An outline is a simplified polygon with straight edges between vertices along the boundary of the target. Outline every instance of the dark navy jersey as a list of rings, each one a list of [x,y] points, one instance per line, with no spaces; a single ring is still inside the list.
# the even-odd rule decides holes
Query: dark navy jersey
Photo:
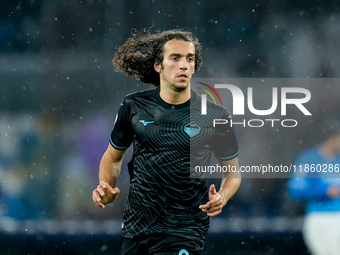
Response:
[[[208,164],[212,151],[220,160],[230,160],[238,155],[238,146],[234,131],[229,125],[218,125],[213,128],[213,119],[231,119],[230,114],[223,108],[208,101],[207,115],[201,115],[201,98],[192,91],[190,100],[180,105],[170,105],[161,99],[158,88],[131,94],[125,97],[121,104],[111,136],[110,142],[113,147],[119,150],[124,150],[133,142],[133,157],[129,164],[130,182],[130,189],[124,212],[124,221],[122,231],[123,236],[130,238],[153,233],[165,233],[193,238],[204,241],[209,227],[209,217],[199,209],[200,205],[208,202],[208,192],[204,178],[192,178],[191,171],[197,165],[202,166]]]

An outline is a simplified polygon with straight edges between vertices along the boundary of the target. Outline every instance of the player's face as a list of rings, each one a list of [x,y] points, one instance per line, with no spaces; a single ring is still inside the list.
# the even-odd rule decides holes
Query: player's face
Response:
[[[163,56],[163,61],[161,64],[155,63],[155,70],[159,73],[160,77],[160,82],[161,86],[166,86],[174,90],[179,91],[183,90],[189,87],[190,89],[190,82],[191,78],[195,71],[195,48],[193,43],[175,39],[169,41],[164,45]]]

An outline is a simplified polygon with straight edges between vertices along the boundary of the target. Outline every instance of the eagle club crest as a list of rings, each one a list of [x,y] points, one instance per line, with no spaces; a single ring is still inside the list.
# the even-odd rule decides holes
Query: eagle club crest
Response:
[[[189,136],[189,137],[193,137],[200,133],[200,127],[193,121],[192,120],[189,124],[185,125],[184,130]]]

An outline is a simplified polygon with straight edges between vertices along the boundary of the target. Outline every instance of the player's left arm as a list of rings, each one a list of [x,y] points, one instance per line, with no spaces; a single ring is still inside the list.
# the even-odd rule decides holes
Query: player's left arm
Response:
[[[212,217],[217,215],[221,213],[223,208],[227,203],[231,197],[235,194],[239,187],[241,182],[241,174],[238,163],[238,159],[237,157],[227,161],[218,160],[223,168],[224,165],[229,171],[227,172],[223,172],[223,176],[222,178],[220,190],[217,192],[214,184],[211,185],[209,189],[209,197],[210,201],[206,204],[199,207],[203,212],[207,213],[208,216]]]

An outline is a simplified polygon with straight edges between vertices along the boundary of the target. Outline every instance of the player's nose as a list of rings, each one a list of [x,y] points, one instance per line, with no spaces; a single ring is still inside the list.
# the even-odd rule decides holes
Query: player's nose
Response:
[[[188,68],[188,61],[187,63],[186,59],[182,59],[179,64],[179,68],[182,70],[187,70]]]

